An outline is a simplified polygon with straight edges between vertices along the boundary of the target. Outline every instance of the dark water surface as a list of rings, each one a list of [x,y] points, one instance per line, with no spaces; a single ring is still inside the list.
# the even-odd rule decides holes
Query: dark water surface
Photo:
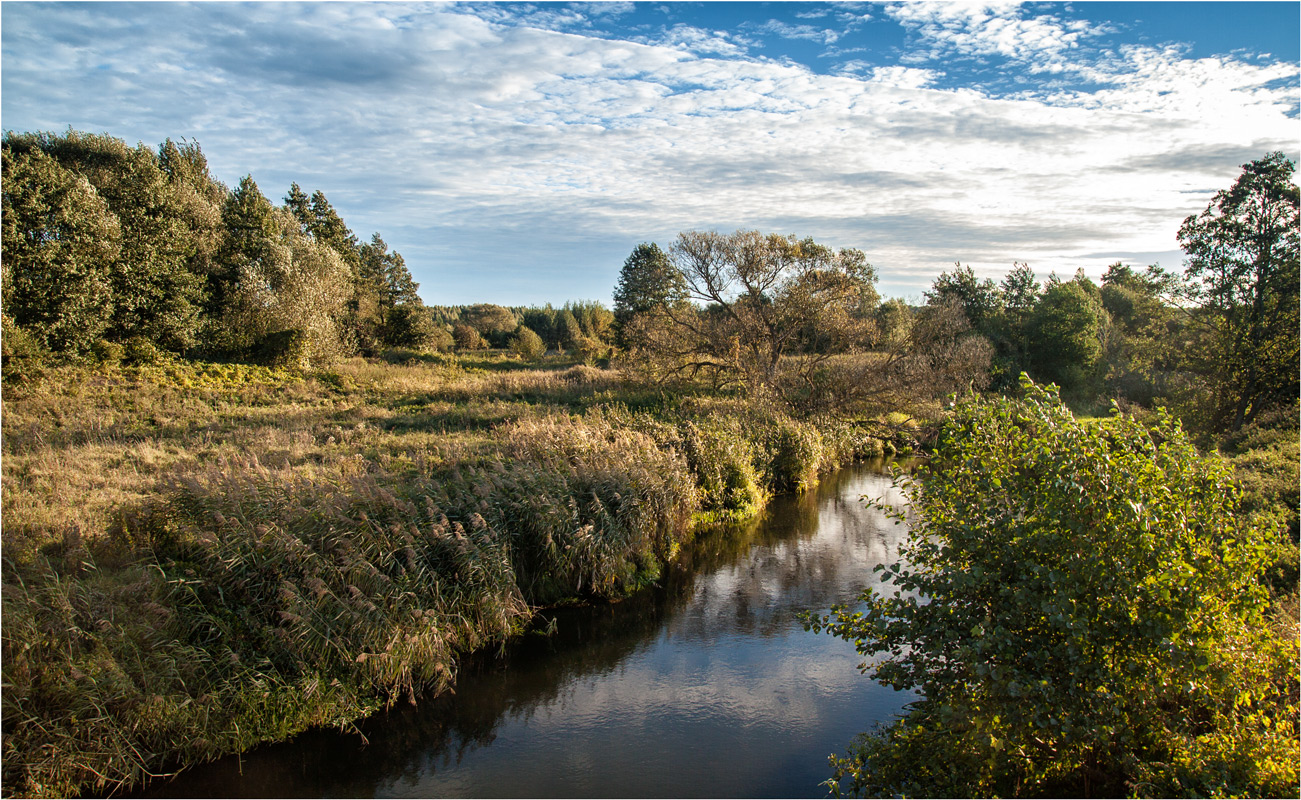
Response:
[[[843,753],[852,736],[899,713],[911,696],[878,686],[856,670],[861,659],[848,642],[804,631],[794,615],[802,609],[825,610],[836,602],[851,602],[864,587],[876,583],[873,565],[894,560],[907,531],[859,500],[864,495],[902,502],[877,464],[844,469],[804,496],[778,498],[761,518],[741,528],[702,537],[660,587],[614,605],[557,610],[553,636],[529,635],[503,653],[478,657],[463,666],[456,693],[377,716],[359,725],[361,733],[315,732],[184,772],[178,779],[152,787],[149,797],[824,797],[828,754]]]

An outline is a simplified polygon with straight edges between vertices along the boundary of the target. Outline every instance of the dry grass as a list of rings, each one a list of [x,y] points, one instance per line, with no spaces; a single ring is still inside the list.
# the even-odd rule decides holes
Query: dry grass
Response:
[[[874,446],[852,427],[834,420],[797,421],[772,408],[733,398],[664,394],[624,383],[612,372],[567,363],[549,370],[503,358],[432,356],[391,362],[351,360],[319,374],[300,375],[250,366],[176,363],[137,368],[60,368],[5,394],[3,412],[4,792],[13,795],[68,795],[133,786],[170,769],[294,734],[311,725],[342,725],[396,700],[440,691],[454,680],[457,655],[511,635],[527,622],[535,606],[577,596],[615,597],[647,583],[690,536],[694,520],[751,514],[774,491],[807,487],[820,472]]]

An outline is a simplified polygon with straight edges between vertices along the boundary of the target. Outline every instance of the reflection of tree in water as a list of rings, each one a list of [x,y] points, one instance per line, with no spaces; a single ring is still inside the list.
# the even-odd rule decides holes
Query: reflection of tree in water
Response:
[[[177,781],[154,786],[157,796],[369,796],[417,784],[423,776],[457,766],[471,751],[493,744],[500,726],[508,720],[529,721],[540,709],[557,707],[586,681],[615,671],[641,648],[652,646],[659,638],[701,640],[736,635],[770,637],[797,627],[795,611],[818,610],[853,597],[876,578],[871,566],[894,559],[904,532],[857,495],[879,496],[889,488],[889,479],[864,468],[843,470],[802,496],[777,498],[763,515],[746,523],[702,532],[655,588],[612,605],[551,609],[538,620],[538,629],[554,621],[553,635],[528,634],[502,650],[471,655],[461,665],[457,692],[378,715],[358,725],[369,745],[359,735],[325,731],[308,732],[291,741],[190,770]]]
[[[886,492],[890,479],[856,470],[844,470],[815,490],[798,497],[777,498],[765,516],[754,523],[755,532],[743,541],[738,556],[709,570],[699,570],[689,613],[674,616],[667,624],[668,635],[703,639],[723,633],[768,637],[784,634],[796,625],[794,612],[806,609],[820,610],[836,602],[844,602],[879,580],[871,567],[893,560],[906,531],[859,498],[863,493],[873,498]]]

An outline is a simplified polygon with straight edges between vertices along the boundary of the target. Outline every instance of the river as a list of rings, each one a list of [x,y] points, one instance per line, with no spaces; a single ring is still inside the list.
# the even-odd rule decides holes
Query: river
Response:
[[[360,734],[321,730],[183,772],[177,779],[152,786],[146,797],[823,797],[829,753],[842,753],[855,734],[898,715],[912,696],[881,687],[856,670],[862,659],[846,641],[804,631],[795,613],[851,601],[878,578],[872,566],[895,560],[907,531],[859,499],[864,495],[903,502],[877,464],[844,468],[804,495],[778,498],[750,524],[700,537],[658,587],[616,604],[555,610],[545,617],[552,634],[531,633],[499,653],[482,654],[464,663],[456,691],[414,707],[403,706],[359,724]]]

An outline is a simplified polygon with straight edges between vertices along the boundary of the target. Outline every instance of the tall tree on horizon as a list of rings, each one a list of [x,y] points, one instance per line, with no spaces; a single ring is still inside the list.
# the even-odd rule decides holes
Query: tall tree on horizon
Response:
[[[1266,408],[1296,401],[1301,384],[1298,377],[1299,331],[1298,301],[1299,254],[1298,186],[1291,180],[1296,165],[1278,151],[1244,165],[1242,173],[1230,188],[1219,191],[1204,212],[1186,218],[1177,237],[1187,257],[1178,295],[1195,309],[1188,321],[1198,338],[1184,354],[1186,366],[1206,380],[1213,394],[1211,423],[1215,429],[1236,431]]]

